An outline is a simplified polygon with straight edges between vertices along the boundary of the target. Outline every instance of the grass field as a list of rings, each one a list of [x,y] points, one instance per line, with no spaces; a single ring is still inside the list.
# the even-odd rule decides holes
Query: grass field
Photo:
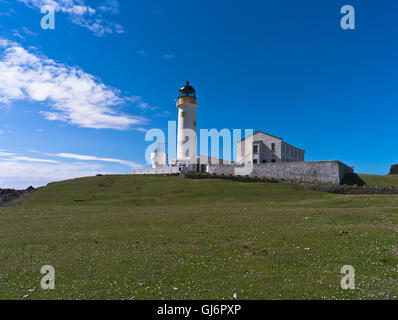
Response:
[[[0,208],[0,299],[232,299],[235,292],[239,299],[398,299],[398,195],[339,195],[301,190],[287,184],[269,183],[245,183],[226,180],[192,180],[179,177],[127,176],[103,176],[60,182],[41,189],[26,199],[21,207]],[[40,270],[43,265],[51,265],[55,268],[56,290],[43,290],[40,286]],[[343,290],[340,286],[342,265],[352,265],[356,271],[356,290]],[[360,176],[370,184],[381,185],[386,177]]]
[[[382,176],[378,175],[360,174],[350,174],[352,175],[347,175],[343,181],[344,184],[352,185],[356,184],[360,186],[366,185],[370,187],[393,187],[398,188],[398,175],[388,175]]]
[[[398,175],[388,175],[384,176],[372,175],[361,174],[360,177],[368,186],[372,186],[372,187],[376,186],[383,187],[388,187],[393,186],[398,188]]]

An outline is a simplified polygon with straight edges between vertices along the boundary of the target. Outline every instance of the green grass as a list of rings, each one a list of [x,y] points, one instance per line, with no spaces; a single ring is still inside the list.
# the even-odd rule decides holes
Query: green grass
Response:
[[[398,292],[398,195],[338,195],[300,190],[290,185],[274,183],[243,183],[226,180],[192,180],[178,177],[142,176],[100,176],[56,183],[41,189],[26,199],[22,207],[0,208],[0,299],[20,299],[28,293],[30,299],[230,299],[235,291],[239,299],[387,299],[397,299]],[[40,288],[40,267],[48,264],[54,266],[56,274],[56,290],[45,291]],[[341,267],[347,264],[356,268],[356,290],[348,291],[340,289]]]
[[[398,175],[387,175],[383,176],[379,175],[359,174],[349,174],[344,178],[343,183],[349,185],[355,185],[361,186],[366,185],[370,187],[393,187],[398,188]]]
[[[359,175],[364,182],[369,186],[376,187],[374,186],[383,187],[388,187],[393,186],[398,188],[398,175],[385,175],[387,176],[371,175],[370,175],[363,174]]]

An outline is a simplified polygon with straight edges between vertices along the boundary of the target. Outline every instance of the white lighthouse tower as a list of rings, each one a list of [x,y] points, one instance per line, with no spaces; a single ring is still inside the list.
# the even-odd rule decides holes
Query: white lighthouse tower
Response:
[[[178,110],[179,108],[178,117],[177,151],[177,162],[183,164],[196,164],[197,160],[197,134],[196,113],[196,109],[198,106],[196,99],[196,93],[194,88],[190,85],[188,80],[185,86],[182,87],[179,92],[179,97],[176,103]]]

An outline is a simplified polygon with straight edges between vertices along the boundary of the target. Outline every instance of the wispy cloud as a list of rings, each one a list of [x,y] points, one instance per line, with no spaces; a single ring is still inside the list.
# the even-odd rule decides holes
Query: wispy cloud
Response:
[[[97,36],[103,36],[107,34],[117,33],[121,34],[125,32],[124,28],[120,24],[110,21],[104,17],[104,14],[115,14],[119,12],[119,4],[117,0],[107,0],[102,2],[99,7],[95,8],[87,4],[88,1],[84,0],[16,0],[32,8],[40,10],[44,5],[49,5],[53,7],[56,12],[60,12],[68,15],[71,22],[89,30]]]
[[[7,160],[14,161],[23,161],[28,162],[45,163],[59,163],[59,161],[46,159],[41,159],[28,157],[18,156],[12,156],[11,159],[7,159]]]
[[[0,16],[12,17],[16,12],[13,8],[9,8],[5,11],[0,11]],[[3,2],[5,1],[0,1],[0,4],[5,3],[7,5],[8,3]]]
[[[167,53],[163,55],[162,54],[161,58],[167,60],[175,59],[177,57],[173,54]]]
[[[109,158],[98,157],[96,156],[82,155],[67,153],[58,153],[56,154],[47,154],[47,155],[61,158],[78,160],[83,161],[96,161],[105,162],[116,163],[128,166],[132,168],[138,168],[142,167],[141,165],[133,162],[124,160]]]
[[[149,130],[141,127],[138,127],[134,129],[140,132],[141,132],[145,133]]]
[[[11,36],[20,40],[26,40],[26,35],[31,36],[35,36],[38,34],[31,31],[31,30],[25,27],[22,27],[22,28],[20,31],[15,29],[10,30],[10,32]]]
[[[52,60],[42,55],[30,52],[17,43],[0,38],[0,104],[8,105],[15,100],[29,100],[37,102],[46,102],[52,111],[41,111],[46,119],[61,121],[87,128],[125,130],[135,125],[139,125],[147,122],[144,118],[121,113],[118,108],[122,105],[130,102],[144,104],[143,100],[139,101],[135,98],[121,97],[119,90],[105,85],[100,80],[77,67],[72,67]]]
[[[154,106],[153,106],[149,104],[144,101],[143,101],[142,97],[138,96],[132,96],[134,97],[129,97],[128,100],[133,103],[139,108],[143,110],[155,110],[159,108],[160,107]]]
[[[118,159],[68,153],[48,153],[32,150],[28,151],[31,153],[40,154],[41,158],[35,157],[22,156],[7,150],[0,149],[0,188],[15,188],[22,189],[32,185],[36,187],[45,185],[50,182],[87,176],[93,176],[97,174],[110,174],[116,172],[108,167],[110,163],[123,165],[128,167],[128,172],[132,167],[141,169],[142,165],[129,161]],[[60,160],[55,160],[50,158],[57,158]]]
[[[90,161],[105,162],[116,163],[124,165],[133,168],[140,168],[143,166],[139,164],[131,161],[130,161],[112,158],[101,157],[89,155],[82,155],[70,153],[51,153],[43,152],[35,150],[30,150],[31,153],[34,153],[43,155],[48,157],[52,157],[68,159],[83,161]]]
[[[15,161],[30,162],[49,163],[58,163],[58,161],[49,159],[35,158],[22,156],[18,156],[16,153],[12,153],[8,152],[5,150],[0,149],[0,161]]]
[[[149,54],[144,50],[139,50],[137,53],[141,56],[145,58],[149,57]]]
[[[103,2],[98,8],[99,11],[108,12],[114,14],[120,13],[119,12],[120,6],[118,2],[118,0],[107,0]]]
[[[14,30],[10,30],[10,32],[12,36],[12,37],[17,38],[21,40],[24,40],[25,38],[18,30],[12,29]]]
[[[81,177],[89,176],[93,176],[97,174],[106,174],[111,173],[100,164],[92,163],[49,163],[23,162],[8,160],[4,161],[1,161],[0,168],[0,188],[7,188],[24,189],[31,185],[35,187],[43,186],[51,182],[59,181]]]
[[[22,32],[27,35],[32,36],[37,36],[38,34],[30,30],[30,29],[26,27],[22,27]]]
[[[16,155],[13,153],[6,152],[5,150],[1,150],[0,148],[0,157],[8,157]]]

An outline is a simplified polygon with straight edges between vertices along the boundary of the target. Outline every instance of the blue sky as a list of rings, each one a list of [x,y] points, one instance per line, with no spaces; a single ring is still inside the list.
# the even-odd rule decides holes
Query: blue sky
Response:
[[[145,166],[145,151],[150,143],[145,142],[145,131],[154,128],[166,130],[168,121],[177,120],[177,111],[174,102],[180,86],[188,79],[197,90],[199,105],[197,115],[199,128],[262,130],[285,139],[289,143],[306,150],[306,160],[340,160],[362,173],[387,174],[391,164],[398,163],[397,113],[398,47],[397,2],[392,0],[368,1],[322,1],[310,0],[264,1],[104,0],[0,0],[0,187],[16,187],[39,186],[51,181],[100,173],[128,173],[132,166]],[[40,26],[41,17],[40,6],[50,2],[56,9],[56,30],[43,30]],[[356,13],[356,30],[343,30],[340,26],[340,8],[347,3],[355,7]]]

